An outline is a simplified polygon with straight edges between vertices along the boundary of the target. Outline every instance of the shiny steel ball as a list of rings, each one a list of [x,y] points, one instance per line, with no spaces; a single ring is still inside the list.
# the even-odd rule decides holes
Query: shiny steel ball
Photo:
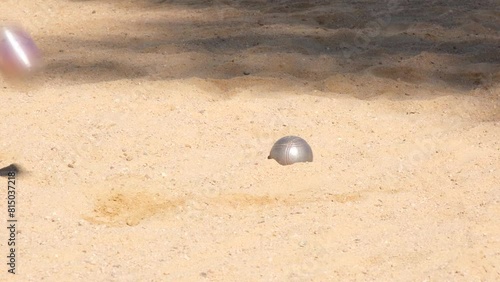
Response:
[[[299,162],[313,162],[313,155],[312,150],[308,143],[303,139],[299,137],[295,136],[287,136],[280,139],[274,144],[268,157],[268,159],[272,159],[276,160],[279,164],[284,165],[290,165]]]
[[[22,29],[18,27],[9,26],[9,27],[0,27],[0,70],[6,77],[20,78],[32,73],[32,72],[38,68],[41,60],[41,53],[32,38]]]

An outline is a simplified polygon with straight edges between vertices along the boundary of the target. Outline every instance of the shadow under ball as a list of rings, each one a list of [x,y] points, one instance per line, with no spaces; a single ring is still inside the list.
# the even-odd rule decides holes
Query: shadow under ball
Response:
[[[276,160],[279,164],[284,165],[290,165],[299,162],[313,162],[313,155],[312,150],[308,143],[303,139],[299,137],[295,136],[287,136],[280,139],[274,144],[268,157],[268,159],[272,159]]]
[[[19,78],[31,73],[38,67],[41,60],[41,53],[40,51],[30,36],[22,29],[18,27],[2,27],[0,30],[0,70],[6,77]]]

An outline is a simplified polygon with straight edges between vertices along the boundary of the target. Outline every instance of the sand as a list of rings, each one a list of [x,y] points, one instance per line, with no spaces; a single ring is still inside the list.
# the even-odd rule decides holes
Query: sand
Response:
[[[16,178],[16,276],[8,273],[7,177],[0,178],[2,231],[0,235],[1,278],[11,281],[464,281],[500,281],[500,14],[498,1],[223,1],[133,1],[3,0],[0,7],[0,24],[16,23],[26,28],[43,51],[45,66],[24,85],[1,79],[0,167],[16,163],[25,169]],[[312,146],[315,161],[284,166],[266,158],[274,142],[285,135],[299,135]]]

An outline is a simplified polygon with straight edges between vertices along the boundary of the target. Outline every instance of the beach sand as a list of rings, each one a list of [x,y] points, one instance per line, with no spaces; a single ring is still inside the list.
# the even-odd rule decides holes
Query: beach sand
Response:
[[[0,232],[1,276],[16,281],[500,281],[500,13],[497,1],[279,1],[133,1],[3,0],[0,9],[0,25],[16,23],[27,29],[44,53],[44,68],[22,86],[0,78],[0,167],[16,162],[25,170],[16,177],[16,277],[7,273],[8,229]],[[299,135],[311,145],[315,161],[284,166],[266,158],[274,142],[285,135]],[[0,178],[1,217],[7,226],[7,178]]]

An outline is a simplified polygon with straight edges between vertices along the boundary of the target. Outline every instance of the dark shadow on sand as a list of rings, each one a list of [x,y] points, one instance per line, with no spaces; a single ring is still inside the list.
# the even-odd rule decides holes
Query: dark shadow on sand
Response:
[[[61,44],[61,51],[50,54],[44,75],[78,83],[95,80],[103,81],[127,78],[162,79],[179,79],[195,77],[210,79],[228,79],[248,75],[263,77],[279,77],[285,74],[306,81],[319,81],[333,74],[356,74],[369,71],[377,76],[397,80],[406,73],[411,83],[411,72],[418,72],[421,66],[397,65],[425,53],[450,58],[450,67],[430,67],[430,76],[439,80],[458,90],[469,90],[496,84],[500,75],[500,12],[494,1],[385,1],[383,5],[369,1],[289,1],[285,0],[253,1],[174,1],[164,0],[148,1],[136,1],[133,7],[137,13],[169,11],[174,8],[190,9],[203,16],[192,20],[176,21],[166,17],[162,19],[147,19],[134,23],[117,23],[124,28],[104,38],[88,38],[75,35],[64,37],[49,37],[44,39],[53,44]],[[304,72],[251,64],[252,56],[266,56],[266,54],[278,54],[288,61],[295,55],[299,58],[294,64],[294,69],[301,68],[301,60],[309,59],[313,61],[328,58],[334,63],[320,70],[311,67]],[[193,57],[188,61],[176,61],[176,55],[191,53]],[[120,9],[121,1],[94,0],[94,2],[112,2]],[[450,38],[449,31],[460,36]],[[438,31],[433,33],[426,33],[430,28]]]

